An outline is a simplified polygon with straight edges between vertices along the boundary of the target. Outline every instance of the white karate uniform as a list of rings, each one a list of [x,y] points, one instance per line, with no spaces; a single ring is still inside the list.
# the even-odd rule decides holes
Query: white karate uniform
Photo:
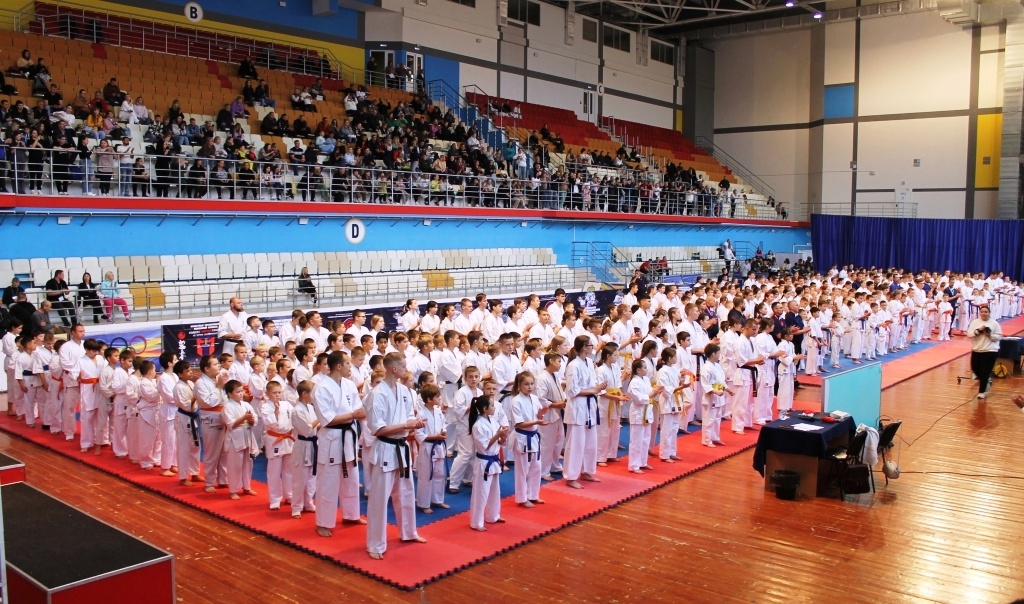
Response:
[[[92,360],[84,356],[79,360],[79,369],[78,380],[80,384],[81,419],[81,431],[80,440],[82,449],[92,448],[96,443],[96,430],[98,401],[99,369]]]
[[[133,372],[128,375],[125,389],[126,397],[126,419],[125,440],[127,445],[128,459],[137,464],[140,458],[139,439],[139,410],[138,405],[141,395],[141,383],[138,374]]]
[[[372,452],[373,462],[371,484],[367,509],[367,549],[369,553],[382,554],[387,550],[387,500],[391,499],[401,539],[405,541],[417,539],[414,484],[411,475],[411,457],[408,447],[386,442],[378,435]],[[416,419],[414,407],[414,394],[403,385],[396,383],[394,388],[386,382],[381,382],[371,393],[372,402],[367,422],[369,430],[375,435],[385,426],[400,424]],[[389,435],[388,440],[403,441],[408,436],[408,432]]]
[[[62,424],[66,440],[73,440],[76,426],[75,413],[79,406],[81,395],[78,380],[80,369],[79,362],[86,354],[81,344],[71,338],[62,345],[58,354],[60,370],[60,375],[57,379],[63,383],[63,394],[61,400],[61,410]]]
[[[472,461],[474,457],[474,451],[472,443],[472,435],[469,430],[468,421],[468,413],[473,398],[480,396],[483,392],[478,388],[472,391],[468,386],[464,386],[456,392],[452,410],[452,416],[455,422],[456,438],[456,455],[449,476],[449,488],[458,489],[460,485],[472,479]]]
[[[139,400],[137,404],[138,415],[136,439],[136,449],[140,466],[144,469],[151,469],[160,463],[160,448],[159,435],[161,408],[160,393],[156,381],[143,377],[139,382]]]
[[[205,487],[213,487],[228,483],[227,455],[225,449],[226,429],[221,412],[226,398],[222,388],[217,387],[216,382],[204,373],[194,385],[194,392],[198,405],[200,416],[202,444],[202,461],[205,477]]]
[[[609,459],[614,460],[618,458],[618,448],[621,431],[622,402],[602,395],[599,399],[599,404],[604,413],[604,419],[598,427],[597,462],[605,462]],[[607,363],[597,368],[598,380],[607,382],[606,393],[616,391],[622,395],[621,371],[615,363]]]
[[[177,415],[177,406],[174,401],[174,387],[180,379],[173,372],[168,366],[157,379],[157,385],[160,396],[161,404],[158,415],[158,440],[160,444],[159,456],[161,468],[166,471],[176,464],[177,456],[176,452],[177,438],[175,432],[175,419]]]
[[[423,509],[428,508],[433,504],[444,503],[445,484],[447,477],[445,462],[447,455],[447,446],[445,440],[427,442],[426,438],[439,435],[445,428],[445,417],[440,405],[430,409],[423,405],[418,411],[418,417],[427,423],[415,432],[418,448],[416,463],[417,479],[416,506]]]
[[[939,341],[950,340],[950,331],[952,323],[952,305],[947,301],[939,303],[937,309],[939,317],[938,319],[939,325]]]
[[[478,417],[472,428],[472,436],[474,445],[473,482],[470,510],[470,527],[479,529],[483,528],[485,523],[495,523],[500,517],[501,500],[499,476],[502,470],[499,454],[502,445],[498,442],[490,444],[491,440],[502,426],[493,415],[492,417]]]
[[[238,419],[247,413],[251,413],[254,419],[257,414],[248,402],[242,401],[235,401],[227,397],[223,405],[222,420],[226,428],[224,448],[227,459],[227,481],[229,492],[233,494],[238,492],[251,490],[251,480],[253,460],[260,451],[254,435],[252,426],[244,423],[234,429],[230,426]]]
[[[336,381],[329,375],[319,381],[313,391],[313,410],[320,425],[318,432],[318,458],[316,470],[316,522],[318,527],[333,529],[337,523],[337,512],[340,500],[343,520],[358,521],[360,517],[358,494],[359,478],[357,459],[357,436],[354,422],[328,427],[335,417],[352,413],[362,407],[362,401],[352,381],[346,378]]]
[[[114,421],[114,392],[112,384],[117,365],[116,361],[113,366],[108,363],[103,364],[100,369],[100,378],[98,394],[99,402],[97,410],[98,420],[98,432],[96,436],[96,443],[106,446],[111,444],[112,440],[111,433]],[[60,414],[61,405],[59,396],[51,396],[56,414]],[[51,425],[51,432],[56,433],[61,430],[54,431]],[[51,363],[51,370],[55,369]],[[60,368],[56,368],[58,373]]]
[[[741,433],[745,429],[753,426],[754,399],[752,391],[753,380],[752,371],[743,367],[746,363],[757,356],[751,340],[742,335],[737,338],[733,347],[733,357],[736,367],[732,381],[734,390],[731,426],[734,432]]]
[[[630,401],[629,419],[630,427],[628,469],[632,471],[638,470],[648,465],[651,434],[651,425],[654,419],[655,405],[650,401],[652,389],[649,379],[645,376],[633,376],[629,379],[626,393]]]
[[[781,350],[785,352],[784,356],[779,357],[778,376],[778,381],[777,406],[780,411],[792,409],[794,390],[794,384],[796,371],[795,358],[795,351],[793,343],[782,339],[777,346],[777,350]]]
[[[36,349],[31,356],[31,370],[36,379],[30,390],[35,390],[33,395],[40,412],[40,418],[45,429],[52,426],[54,419],[54,411],[49,399],[50,377],[49,366],[53,352],[40,345]]]
[[[775,360],[767,358],[777,350],[777,345],[771,335],[766,333],[760,333],[753,340],[755,355],[765,357],[765,362],[757,367],[758,391],[755,400],[753,420],[757,423],[763,423],[772,420],[772,406],[774,399],[774,391],[776,378],[775,373]]]
[[[291,502],[292,516],[300,516],[302,511],[315,511],[314,499],[316,486],[316,478],[314,474],[315,464],[319,461],[314,459],[314,447],[316,446],[317,432],[314,428],[317,421],[314,406],[299,402],[292,408],[291,422],[296,440],[294,444],[290,458],[292,469]]]
[[[293,407],[289,401],[281,400],[276,406],[273,401],[267,400],[262,403],[259,411],[265,431],[264,448],[267,464],[267,480],[270,509],[279,509],[283,500],[292,500],[292,467],[291,458],[295,438],[292,432],[291,416]]]
[[[527,395],[520,393],[512,398],[511,409],[512,413],[514,466],[515,486],[515,502],[522,503],[538,499],[542,472],[541,463],[541,437],[537,426],[521,429],[515,428],[515,424],[537,421],[543,405],[535,394]]]
[[[666,365],[657,371],[657,384],[664,388],[658,398],[658,410],[660,417],[661,434],[659,452],[660,459],[665,460],[676,455],[679,425],[682,409],[682,392],[680,391],[678,400],[675,392],[680,383],[680,372],[674,365]]]
[[[724,370],[719,363],[705,362],[702,367],[700,378],[703,392],[702,403],[704,414],[704,420],[702,424],[702,445],[713,445],[716,441],[720,441],[720,426],[722,413],[726,405],[725,395],[716,393],[711,387],[715,384],[725,385],[726,381]]]
[[[223,339],[225,335],[230,333],[243,335],[248,329],[247,323],[249,315],[243,311],[236,315],[234,311],[228,309],[221,317],[219,321],[217,337],[222,340],[222,353],[234,354],[234,346],[242,340],[232,341]]]
[[[565,394],[556,376],[544,370],[536,378],[536,389],[537,395],[544,407],[548,407],[544,420],[547,424],[539,427],[541,442],[541,468],[542,476],[549,476],[553,472],[562,472],[562,464],[560,459],[564,445],[565,437],[563,418],[564,410],[550,407],[552,403],[558,403],[566,400]]]
[[[580,395],[581,390],[592,389],[597,383],[595,368],[589,359],[578,357],[570,362],[566,369],[566,384],[565,393],[568,401],[563,422],[568,426],[565,445],[564,478],[573,481],[578,480],[581,474],[595,475],[597,470],[597,432],[596,428],[600,421],[597,397],[593,395]]]
[[[199,413],[192,382],[179,379],[173,390],[173,400],[176,408],[175,417],[175,429],[178,476],[179,480],[187,480],[194,476],[198,476],[200,467],[200,445],[199,436],[200,422]]]

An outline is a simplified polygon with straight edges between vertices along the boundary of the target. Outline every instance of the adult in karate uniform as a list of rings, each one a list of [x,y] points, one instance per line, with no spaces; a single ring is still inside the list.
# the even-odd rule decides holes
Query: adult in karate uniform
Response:
[[[411,471],[412,459],[407,437],[425,423],[416,417],[413,392],[400,383],[406,372],[406,361],[403,353],[393,352],[386,355],[383,362],[385,377],[371,393],[372,403],[367,423],[370,431],[376,439],[372,453],[374,460],[371,472],[369,500],[367,510],[367,552],[372,559],[382,559],[387,548],[387,500],[391,498],[401,541],[426,543],[416,532],[415,492]]]
[[[340,497],[343,524],[367,524],[360,516],[358,498],[359,476],[357,460],[357,434],[354,423],[367,417],[354,383],[350,379],[352,367],[349,354],[337,350],[328,356],[328,366],[330,373],[319,381],[313,391],[313,409],[320,424],[317,435],[318,455],[316,471],[316,516],[317,532],[320,536],[329,537],[337,523],[337,510]]]
[[[205,355],[200,361],[201,376],[195,385],[194,391],[199,406],[202,442],[202,459],[205,476],[205,492],[214,493],[217,486],[228,486],[227,463],[227,456],[225,448],[226,430],[222,412],[226,398],[223,387],[228,380],[227,374],[220,371],[221,367],[218,359],[211,355]]]

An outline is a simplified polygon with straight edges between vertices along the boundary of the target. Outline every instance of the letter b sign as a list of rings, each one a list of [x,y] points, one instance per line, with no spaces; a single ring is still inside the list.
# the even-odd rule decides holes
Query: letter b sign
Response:
[[[203,17],[203,8],[196,2],[188,2],[184,8],[184,13],[186,17],[190,22],[195,23],[202,21]]]

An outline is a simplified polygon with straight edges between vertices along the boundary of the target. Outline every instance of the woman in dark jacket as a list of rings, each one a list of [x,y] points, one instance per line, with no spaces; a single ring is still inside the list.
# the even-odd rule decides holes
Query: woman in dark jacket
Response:
[[[84,316],[86,307],[91,307],[93,314],[93,323],[99,323],[101,317],[105,321],[107,317],[103,312],[96,286],[92,280],[90,273],[86,272],[83,275],[82,282],[78,284],[78,301]]]

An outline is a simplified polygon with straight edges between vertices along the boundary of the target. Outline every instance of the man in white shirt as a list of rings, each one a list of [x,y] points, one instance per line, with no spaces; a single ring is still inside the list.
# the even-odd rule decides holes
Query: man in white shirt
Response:
[[[453,321],[453,329],[463,336],[468,335],[469,332],[474,330],[475,325],[471,316],[473,311],[472,305],[472,301],[467,298],[462,298],[460,305],[460,314]]]
[[[232,297],[229,302],[230,308],[220,318],[217,337],[222,340],[222,353],[234,354],[234,345],[243,342],[244,333],[247,327],[248,314],[244,312],[244,305],[241,299],[237,297]]]
[[[486,340],[490,343],[496,343],[501,335],[504,331],[503,312],[503,303],[499,300],[496,299],[488,301],[489,312],[482,321],[481,330]]]
[[[646,337],[649,331],[650,323],[653,317],[650,311],[651,305],[651,299],[649,295],[645,293],[641,293],[637,296],[638,304],[638,308],[633,314],[632,319],[632,323],[635,328],[639,328],[641,335]]]
[[[324,352],[327,346],[327,340],[330,333],[327,329],[322,326],[322,317],[318,311],[310,311],[306,314],[307,320],[307,328],[302,333],[300,337],[303,342],[309,337],[314,340],[317,353]],[[356,342],[359,342],[357,337]]]
[[[354,335],[356,342],[359,342],[363,336],[368,334],[371,332],[365,327],[366,317],[366,312],[362,309],[356,309],[353,314],[352,318],[353,322],[351,326],[347,328],[346,333]]]
[[[61,347],[58,354],[60,367],[62,371],[61,377],[64,388],[64,396],[62,408],[73,410],[78,407],[81,400],[80,386],[78,380],[80,373],[80,361],[85,355],[83,344],[85,336],[85,326],[79,323],[73,326],[69,340]],[[65,436],[72,435],[68,440],[73,440],[74,429],[73,412],[70,426],[64,425]],[[14,387],[14,384],[8,384],[9,389]]]
[[[554,332],[551,324],[550,315],[547,309],[540,309],[537,313],[537,323],[529,330],[528,339],[539,338],[544,346],[546,347],[554,336]]]
[[[546,307],[551,318],[551,323],[554,325],[561,325],[562,321],[562,316],[564,312],[564,304],[566,296],[566,292],[561,288],[557,288],[554,293],[554,300]]]
[[[979,311],[979,318],[973,320],[968,327],[967,334],[971,339],[971,356],[970,360],[972,371],[979,382],[979,392],[977,396],[980,399],[985,399],[992,371],[995,365],[999,351],[1000,341],[1003,336],[999,323],[991,318],[991,312],[988,306],[982,306]]]
[[[222,388],[228,379],[227,373],[222,373],[220,363],[216,356],[206,355],[200,361],[201,376],[194,386],[194,393],[199,406],[202,444],[202,459],[205,476],[205,492],[213,494],[218,486],[227,486],[227,457],[225,449],[225,440],[226,434],[222,411],[226,396]]]

